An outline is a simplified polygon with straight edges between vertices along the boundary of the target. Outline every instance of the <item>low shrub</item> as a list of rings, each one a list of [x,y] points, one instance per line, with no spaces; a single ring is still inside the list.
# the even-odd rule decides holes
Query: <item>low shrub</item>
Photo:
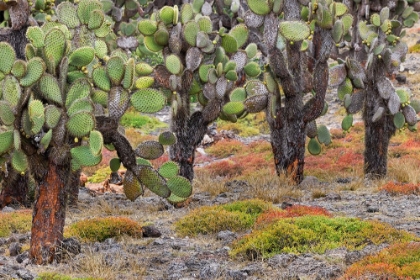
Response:
[[[8,213],[0,212],[0,237],[6,237],[14,233],[23,233],[30,232],[31,229],[32,213],[30,210],[24,210],[18,211]]]
[[[379,190],[383,190],[392,195],[403,195],[416,194],[416,195],[420,193],[420,184],[404,183],[393,182],[389,182],[379,188]]]
[[[102,242],[108,238],[117,237],[117,238],[123,235],[127,235],[138,238],[142,236],[142,228],[140,224],[128,218],[124,217],[102,217],[98,218],[95,218],[84,220],[79,221],[68,226],[65,230],[64,234],[67,238],[72,236],[80,238],[83,242],[96,242],[94,241]]]
[[[187,215],[182,218],[175,223],[175,229],[180,236],[194,236],[200,234],[207,234],[216,233],[223,230],[239,231],[251,228],[255,222],[258,215],[272,207],[272,204],[260,200],[255,199],[251,200],[239,201],[222,205],[201,207],[192,211]]]
[[[158,128],[167,127],[167,124],[164,123],[158,120],[157,118],[148,116],[147,115],[143,115],[137,112],[129,110],[121,118],[120,124],[126,127],[141,128],[143,132],[147,133],[148,132],[155,130]]]
[[[376,244],[402,242],[420,239],[405,231],[397,230],[386,224],[372,221],[363,221],[355,218],[338,217],[334,218],[318,215],[320,216],[305,216],[281,219],[261,229],[257,229],[235,242],[232,249],[231,254],[234,257],[242,256],[251,259],[264,259],[280,253],[292,253],[296,254],[305,253],[316,253],[323,254],[327,250],[340,247],[344,247],[350,250],[359,250],[371,243]]]
[[[206,149],[206,153],[207,153],[218,158],[223,158],[227,157],[236,153],[239,153],[247,146],[241,142],[242,141],[231,139],[223,139],[211,146]]]
[[[376,254],[371,256],[368,256],[350,266],[341,279],[366,279],[368,276],[371,279],[420,279],[420,242],[407,242],[405,243],[399,243],[392,245]]]

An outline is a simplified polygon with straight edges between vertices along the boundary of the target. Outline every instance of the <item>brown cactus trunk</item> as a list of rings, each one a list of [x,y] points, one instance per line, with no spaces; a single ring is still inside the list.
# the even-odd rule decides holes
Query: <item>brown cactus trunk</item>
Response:
[[[28,207],[28,201],[27,197],[28,189],[28,173],[25,173],[23,176],[14,171],[9,162],[8,167],[8,174],[1,174],[2,179],[2,187],[0,195],[0,209],[11,204],[16,203]]]
[[[71,170],[69,165],[63,166],[59,166],[50,161],[48,164],[48,171],[43,179],[39,184],[37,197],[34,208],[33,213],[30,248],[29,254],[32,262],[39,265],[53,262],[55,259],[57,246],[59,246],[63,238],[63,231],[65,219],[66,195],[66,185],[69,179],[69,170]]]
[[[77,206],[78,196],[80,184],[80,180],[81,170],[77,170],[77,171],[71,173],[68,188],[68,205],[73,207]]]

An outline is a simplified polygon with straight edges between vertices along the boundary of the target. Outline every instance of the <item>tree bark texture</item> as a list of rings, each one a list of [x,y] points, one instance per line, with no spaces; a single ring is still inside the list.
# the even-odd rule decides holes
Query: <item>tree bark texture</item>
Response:
[[[0,195],[0,209],[11,204],[19,204],[29,208],[27,195],[28,191],[28,172],[22,175],[14,171],[10,163],[7,163],[7,172],[1,172],[0,175],[2,178],[2,187]]]
[[[39,265],[51,263],[55,260],[57,247],[60,246],[63,239],[63,232],[65,220],[66,196],[66,187],[69,180],[70,170],[70,165],[59,166],[49,160],[48,166],[48,170],[43,179],[39,183],[36,201],[34,207],[31,234],[31,238],[29,255],[32,262]]]

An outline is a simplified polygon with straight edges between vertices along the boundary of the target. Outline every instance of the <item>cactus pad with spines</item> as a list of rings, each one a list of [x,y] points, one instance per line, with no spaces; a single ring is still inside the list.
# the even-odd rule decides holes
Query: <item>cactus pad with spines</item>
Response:
[[[14,50],[8,43],[4,42],[0,42],[0,62],[1,60],[0,67],[0,71],[4,74],[9,74],[11,70],[16,59],[16,55]]]
[[[93,70],[92,77],[94,82],[97,87],[104,91],[109,91],[111,88],[111,82],[104,67],[98,67]]]
[[[185,23],[193,19],[194,13],[192,6],[190,3],[186,3],[182,5],[180,12],[181,19],[181,23]]]
[[[124,177],[123,184],[123,189],[124,193],[129,200],[134,201],[140,196],[143,195],[143,189],[140,182],[139,181],[134,174],[134,173],[129,170],[127,170]]]
[[[142,62],[137,64],[136,63],[135,70],[137,75],[141,76],[145,76],[150,75],[153,71],[153,67],[146,63]]]
[[[237,101],[243,101],[245,100],[247,96],[246,92],[244,88],[240,87],[241,88],[235,88],[229,95],[230,101],[234,102]]]
[[[81,112],[71,116],[66,124],[66,126],[70,134],[75,137],[83,137],[87,135],[90,131],[94,129],[95,125],[95,121],[94,116],[90,113],[85,112]]]
[[[56,107],[57,106],[51,105],[47,105],[45,108],[45,123],[49,129],[54,128],[58,123],[61,117],[61,110]]]
[[[351,114],[347,114],[349,115],[345,115],[347,116],[343,118],[342,123],[342,128],[344,131],[348,131],[353,125],[353,115]]]
[[[118,158],[114,158],[112,159],[111,159],[109,164],[110,166],[111,171],[113,172],[117,172],[120,168],[121,164],[121,160]]]
[[[337,91],[338,97],[340,100],[344,100],[344,96],[353,92],[353,86],[350,79],[349,78],[345,78],[345,79],[338,87]]]
[[[159,45],[154,39],[154,36],[146,36],[144,39],[144,44],[147,49],[152,52],[158,52],[163,49],[163,46]]]
[[[186,198],[190,196],[192,192],[192,187],[190,182],[184,177],[178,175],[173,177],[172,177],[167,180],[167,185],[169,189],[170,189],[172,194],[177,195],[175,196]]]
[[[247,112],[251,113],[255,113],[259,112],[263,110],[267,107],[268,100],[268,96],[263,94],[257,94],[246,99],[244,102],[245,107]]]
[[[104,14],[102,10],[93,10],[90,14],[90,16],[89,20],[87,24],[88,28],[91,29],[91,30],[100,28],[104,22]]]
[[[19,79],[23,77],[26,74],[27,68],[26,62],[22,60],[16,60],[14,64],[13,65],[11,72],[15,77]]]
[[[12,155],[11,162],[12,166],[17,172],[21,173],[26,171],[28,167],[28,160],[26,156],[22,150],[15,150]]]
[[[48,147],[52,139],[52,131],[50,128],[47,133],[45,133],[42,137],[40,141],[41,147],[42,145],[42,150],[45,151]]]
[[[238,43],[236,39],[232,36],[228,34],[223,34],[221,45],[227,53],[233,53],[237,51],[238,49]]]
[[[42,48],[44,45],[44,39],[45,35],[43,31],[40,27],[36,26],[32,26],[27,28],[26,36],[31,43],[35,48]]]
[[[135,73],[135,60],[132,58],[130,58],[125,64],[125,70],[123,79],[121,83],[122,87],[127,90],[133,87],[134,83]]]
[[[320,144],[316,138],[311,138],[308,143],[308,150],[310,154],[315,155],[319,155],[321,153],[322,149]]]
[[[272,1],[264,0],[248,0],[247,3],[249,7],[252,12],[258,15],[266,15],[271,11],[272,7]]]
[[[20,100],[22,94],[22,90],[18,82],[15,77],[9,75],[8,74],[3,81],[3,89],[2,87],[3,93],[3,100],[7,101],[10,105],[13,111],[14,110],[15,110]]]
[[[0,123],[4,124],[4,125],[8,126],[13,124],[15,120],[15,117],[13,112],[10,107],[10,105],[7,101],[1,100],[0,101]]]
[[[230,30],[229,34],[236,39],[238,48],[240,48],[246,43],[248,39],[249,33],[247,26],[244,24],[237,24]]]
[[[240,115],[244,112],[246,108],[243,102],[237,101],[235,102],[229,102],[225,104],[222,108],[223,113],[229,115]]]
[[[404,114],[402,112],[398,112],[394,115],[393,120],[393,122],[395,126],[397,129],[401,129],[404,125],[406,120],[405,119]]]
[[[66,48],[67,41],[64,33],[59,29],[51,29],[45,36],[45,42],[44,53],[45,57],[48,61],[47,66],[50,73],[54,73],[56,68],[59,64],[64,55]]]
[[[65,105],[68,109],[72,103],[76,100],[81,98],[85,98],[89,97],[91,90],[91,86],[88,80],[84,78],[80,78],[82,79],[78,79],[71,84],[66,96],[66,98]]]
[[[95,56],[95,52],[94,48],[90,47],[80,47],[72,52],[69,57],[69,64],[79,68],[85,66],[86,66],[91,63]]]
[[[91,12],[95,10],[102,10],[102,5],[99,1],[91,0],[81,0],[78,5],[77,10],[77,14],[82,24],[88,24],[91,17]]]
[[[184,24],[182,33],[185,40],[190,46],[196,46],[197,36],[200,30],[200,28],[198,24],[194,21],[190,21]]]
[[[185,198],[179,197],[171,193],[171,195],[167,198],[165,199],[169,200],[167,201],[173,204],[181,203],[187,200],[187,198]]]
[[[155,80],[154,78],[149,76],[144,76],[146,77],[141,77],[136,80],[135,85],[137,89],[140,89],[149,88],[154,84]]]
[[[289,41],[294,42],[301,41],[307,38],[310,34],[310,29],[308,25],[304,22],[300,21],[281,21],[279,25],[279,31],[281,35]]]
[[[393,92],[390,96],[389,100],[388,101],[388,108],[391,115],[394,115],[399,111],[401,104],[399,96],[398,97],[397,93]]]
[[[43,97],[47,99],[49,101],[62,105],[63,103],[61,92],[57,79],[53,76],[49,74],[44,74],[39,81],[39,85],[40,91]]]
[[[125,70],[125,66],[124,61],[121,57],[117,56],[112,56],[108,61],[106,67],[108,75],[110,79],[110,80],[114,86],[120,84],[124,76]]]
[[[0,132],[0,155],[3,154],[13,147],[13,131],[6,131],[4,132]]]
[[[325,145],[329,145],[331,142],[331,136],[328,129],[325,125],[319,125],[317,128],[317,137],[319,142],[325,144]]]
[[[97,155],[102,152],[101,151],[103,146],[103,138],[102,134],[99,131],[95,130],[91,130],[89,136],[89,146],[91,150],[93,155]]]
[[[167,179],[173,177],[177,176],[179,172],[179,165],[175,162],[171,161],[167,161],[159,167],[158,171],[160,175]]]
[[[70,150],[70,152],[72,159],[76,161],[80,166],[94,166],[101,162],[102,158],[102,154],[100,153],[96,155],[92,153],[92,152],[89,146],[82,145],[82,146],[75,147]]]
[[[142,165],[137,167],[137,170],[135,170],[135,174],[138,179],[139,179],[141,183],[154,193],[160,196],[165,198],[170,196],[171,192],[167,186],[166,182],[163,177],[158,174],[152,167]]]
[[[161,92],[157,90],[148,88],[149,89],[141,89],[135,92],[131,97],[131,103],[136,110],[143,113],[154,113],[159,111],[165,106],[166,100],[165,96]]]
[[[145,159],[150,160],[156,159],[163,155],[164,151],[163,145],[157,141],[145,141],[138,145],[135,151],[136,156],[138,156]]]
[[[59,21],[64,24],[70,28],[74,28],[79,26],[80,25],[80,21],[77,15],[76,7],[70,2],[66,1],[63,1],[58,5],[56,10]]]
[[[138,24],[138,30],[144,35],[149,36],[154,34],[157,30],[158,26],[157,22],[152,20],[144,19],[145,20],[140,20]]]
[[[181,61],[177,55],[171,54],[165,58],[165,65],[169,72],[175,75],[177,75],[181,73],[183,67]]]
[[[199,18],[197,22],[200,28],[200,31],[202,31],[206,33],[210,33],[212,30],[212,23],[210,18],[206,16],[202,16],[204,17]]]
[[[175,144],[176,140],[176,139],[175,135],[171,132],[169,131],[165,131],[160,134],[158,138],[159,143],[161,143],[163,145],[171,145]]]
[[[74,101],[67,110],[67,115],[70,117],[78,113],[85,112],[91,113],[94,111],[93,106],[93,105],[90,100],[90,99],[85,98],[81,98]]]
[[[261,73],[261,69],[258,63],[251,61],[245,65],[244,70],[247,75],[251,77],[256,77],[260,75]]]

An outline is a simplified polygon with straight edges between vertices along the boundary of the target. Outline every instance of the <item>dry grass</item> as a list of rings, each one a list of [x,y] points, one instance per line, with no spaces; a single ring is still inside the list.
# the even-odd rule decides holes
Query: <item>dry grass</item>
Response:
[[[419,160],[411,159],[400,158],[398,159],[393,159],[389,161],[389,171],[388,176],[395,179],[396,181],[416,184],[420,183]]]
[[[223,179],[215,179],[208,175],[208,173],[201,171],[197,171],[194,178],[193,183],[193,188],[194,192],[205,192],[209,193],[212,197],[214,197],[218,195],[227,191],[226,185],[225,184],[227,180]]]

